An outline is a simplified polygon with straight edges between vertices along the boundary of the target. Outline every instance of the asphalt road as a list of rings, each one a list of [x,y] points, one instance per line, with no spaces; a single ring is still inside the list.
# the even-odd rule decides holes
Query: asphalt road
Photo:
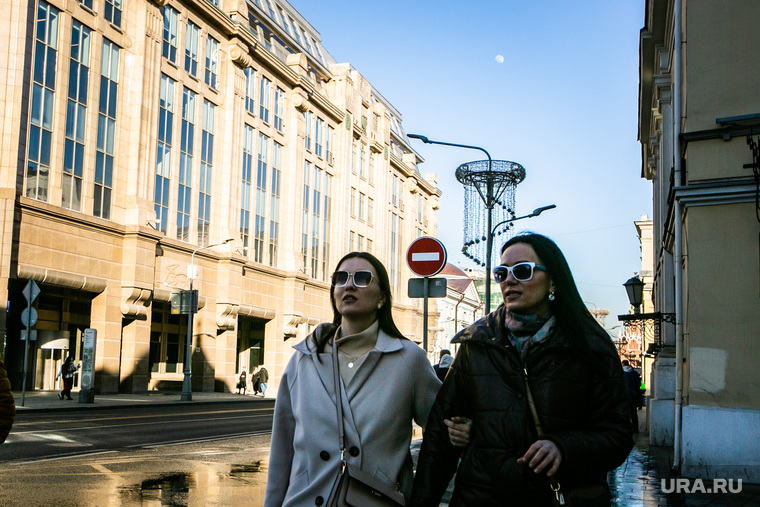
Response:
[[[18,413],[12,432],[0,449],[0,464],[15,461],[36,461],[130,449],[143,449],[158,446],[210,441],[271,433],[274,400],[252,404],[225,403],[167,406],[141,406],[105,410],[38,413]]]
[[[19,413],[10,438],[0,448],[0,503],[3,507],[66,506],[241,506],[258,507],[263,504],[274,401],[262,401],[255,403],[242,403],[135,407],[115,409],[41,413]]]

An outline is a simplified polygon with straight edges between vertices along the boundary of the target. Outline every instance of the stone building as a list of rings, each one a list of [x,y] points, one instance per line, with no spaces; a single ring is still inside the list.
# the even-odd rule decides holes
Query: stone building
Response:
[[[0,301],[0,327],[5,333],[4,354],[15,385],[20,385],[23,368],[20,313],[26,305],[21,291],[30,278],[42,288],[36,302],[38,339],[31,345],[27,387],[50,388],[64,353],[79,359],[83,330],[97,330],[95,391],[107,393],[179,388],[185,363],[191,360],[193,390],[230,390],[240,370],[266,364],[275,388],[295,341],[303,339],[316,324],[332,318],[329,300],[330,275],[335,264],[347,251],[360,250],[375,253],[389,270],[394,293],[394,313],[401,331],[421,342],[422,314],[420,303],[406,297],[406,245],[419,235],[435,236],[439,191],[433,174],[423,177],[417,169],[422,160],[411,148],[402,127],[402,114],[348,63],[337,63],[323,45],[318,31],[284,0],[35,0],[28,2],[0,0],[3,16],[0,49],[0,103],[3,113],[0,161]],[[190,358],[186,357],[187,317],[172,310],[172,293],[190,286],[199,291]]]
[[[652,252],[652,299],[656,313],[674,314],[675,323],[661,322],[662,347],[653,363],[648,415],[651,441],[656,445],[673,445],[674,464],[685,477],[741,479],[748,482],[760,482],[760,392],[757,388],[760,351],[755,344],[760,333],[760,166],[760,89],[757,85],[760,63],[753,52],[760,44],[760,33],[756,27],[760,14],[760,3],[750,0],[719,2],[704,0],[647,0],[640,44],[639,138],[642,145],[642,176],[653,183]]]

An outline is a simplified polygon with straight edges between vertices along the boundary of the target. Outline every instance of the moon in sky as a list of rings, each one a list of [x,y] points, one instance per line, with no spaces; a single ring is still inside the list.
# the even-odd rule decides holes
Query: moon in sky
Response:
[[[500,54],[495,56],[495,61],[500,64],[504,62],[504,58],[502,54],[501,56]]]

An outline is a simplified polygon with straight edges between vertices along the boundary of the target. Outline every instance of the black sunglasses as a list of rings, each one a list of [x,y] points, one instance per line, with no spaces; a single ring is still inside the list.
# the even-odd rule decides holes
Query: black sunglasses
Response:
[[[536,269],[543,271],[547,271],[547,267],[531,262],[520,262],[511,267],[502,265],[496,266],[493,270],[493,278],[498,284],[506,281],[511,272],[516,281],[527,281],[532,280],[534,269]]]
[[[372,281],[373,277],[372,272],[363,270],[351,273],[344,271],[337,271],[333,273],[331,279],[333,287],[342,287],[346,285],[351,277],[353,279],[353,283],[355,287],[360,288],[368,287]]]

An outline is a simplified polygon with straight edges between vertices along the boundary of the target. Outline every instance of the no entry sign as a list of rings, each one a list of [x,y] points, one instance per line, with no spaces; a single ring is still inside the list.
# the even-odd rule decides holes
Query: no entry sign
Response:
[[[441,271],[446,264],[447,256],[446,250],[444,246],[439,240],[429,237],[420,237],[413,241],[410,245],[407,252],[407,263],[411,271],[418,276],[425,277],[433,276]]]

